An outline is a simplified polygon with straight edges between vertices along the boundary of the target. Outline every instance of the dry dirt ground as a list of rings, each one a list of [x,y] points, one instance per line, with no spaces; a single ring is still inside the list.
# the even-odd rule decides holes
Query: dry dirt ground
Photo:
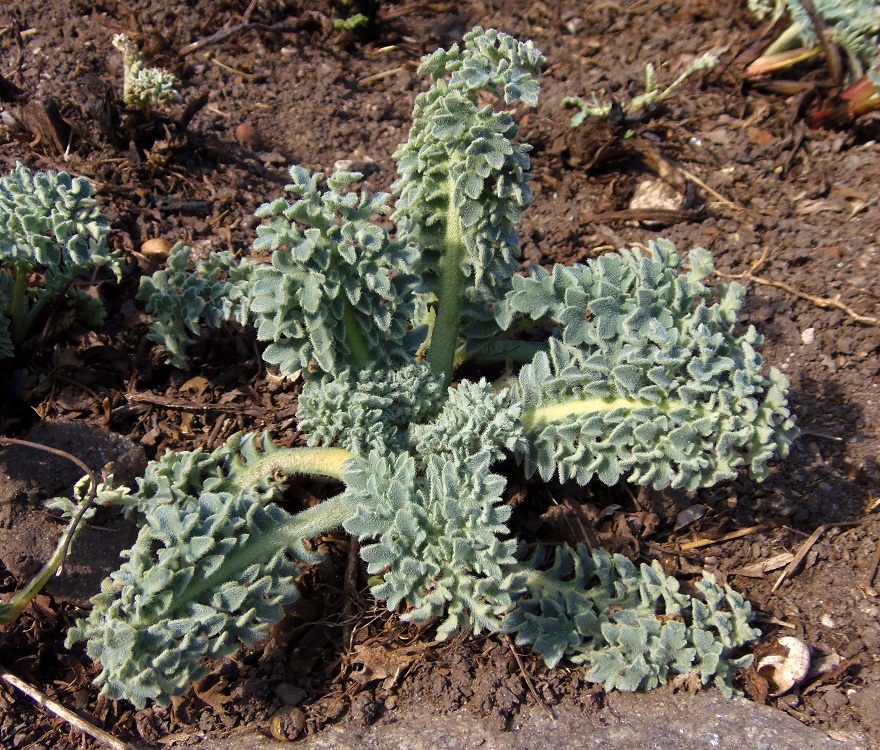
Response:
[[[742,72],[764,30],[748,18],[743,3],[644,0],[612,2],[355,2],[375,20],[359,33],[335,31],[332,21],[352,14],[351,3],[177,0],[18,0],[0,5],[0,74],[22,92],[18,102],[6,102],[0,156],[5,171],[17,162],[88,176],[113,227],[112,243],[127,254],[125,279],[100,285],[110,316],[101,332],[75,331],[49,349],[26,351],[3,372],[2,434],[20,437],[38,421],[74,420],[128,437],[151,458],[169,448],[213,447],[236,430],[268,429],[280,443],[294,444],[297,383],[282,382],[262,365],[250,335],[230,329],[203,337],[189,373],[169,369],[145,337],[148,319],[133,298],[140,275],[154,271],[163,259],[141,251],[146,240],[184,241],[200,253],[226,249],[245,254],[255,234],[254,209],[282,193],[290,163],[327,172],[342,159],[364,172],[369,189],[388,189],[395,176],[392,153],[407,134],[412,100],[426,85],[415,72],[420,55],[454,42],[477,23],[533,40],[548,58],[538,110],[519,113],[523,139],[533,144],[534,205],[524,217],[521,236],[527,263],[580,261],[608,249],[665,235],[684,249],[700,245],[713,251],[721,280],[737,276],[750,289],[744,320],[766,334],[765,358],[786,371],[802,437],[762,485],[743,480],[694,494],[535,485],[525,486],[516,524],[546,538],[570,535],[572,515],[588,518],[600,540],[635,557],[658,560],[685,579],[706,567],[750,598],[767,641],[791,634],[808,642],[819,668],[794,692],[769,702],[811,726],[830,731],[861,731],[880,744],[880,601],[874,588],[880,536],[878,517],[878,256],[880,152],[872,119],[836,130],[810,130],[802,117],[828,91],[821,61],[794,71],[795,89],[743,84]],[[211,675],[168,709],[141,710],[99,698],[89,681],[95,670],[82,649],[63,649],[64,631],[82,609],[58,596],[45,595],[0,637],[1,664],[109,731],[134,742],[210,737],[246,724],[266,728],[280,706],[299,704],[311,733],[332,721],[380,722],[409,707],[436,712],[466,706],[503,731],[523,703],[576,695],[587,710],[603,698],[576,667],[549,672],[528,654],[520,666],[504,639],[459,637],[441,645],[373,604],[361,578],[355,595],[343,591],[350,542],[340,534],[316,540],[328,561],[304,575],[305,604],[289,614],[265,645],[219,664]],[[630,123],[601,121],[572,132],[562,97],[595,93],[621,101],[642,91],[644,63],[655,63],[661,83],[669,82],[695,53],[718,49],[722,61],[649,116]],[[177,74],[185,101],[169,114],[142,121],[120,114],[121,56],[110,46],[113,34],[124,31],[138,42],[149,61]],[[0,690],[0,745],[33,748],[83,747],[84,741],[65,725],[6,688]],[[663,226],[639,224],[626,212],[638,184],[654,178],[660,153],[703,182],[680,210],[659,216]],[[14,591],[35,550],[14,547],[27,515],[10,505],[0,518],[13,542],[0,551],[0,591]],[[782,568],[761,574],[756,565],[805,549],[803,562],[773,591]],[[291,504],[322,493],[318,484],[292,487]],[[36,509],[41,487],[5,499]],[[696,507],[700,519],[678,527],[679,512]],[[762,701],[761,683],[746,677],[742,687]],[[211,35],[243,23],[259,25],[218,39]],[[28,469],[38,486],[47,468]]]

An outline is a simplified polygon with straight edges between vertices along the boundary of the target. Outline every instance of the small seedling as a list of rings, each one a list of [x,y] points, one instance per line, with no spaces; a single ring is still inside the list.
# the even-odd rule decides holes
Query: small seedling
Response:
[[[640,110],[648,108],[667,99],[678,90],[687,79],[696,73],[714,68],[719,59],[714,53],[705,53],[695,58],[669,86],[661,90],[658,85],[654,64],[648,63],[645,69],[645,93],[637,96],[622,105],[623,114],[629,115]],[[567,97],[563,99],[563,106],[578,107],[579,112],[572,117],[571,127],[578,127],[589,117],[605,117],[612,111],[613,103],[609,101],[600,101],[594,93],[590,104],[580,97]]]
[[[138,48],[125,34],[118,34],[112,39],[113,46],[123,54],[124,80],[123,100],[126,106],[134,110],[147,111],[153,108],[161,108],[183,101],[176,87],[177,82],[173,75],[164,70],[145,66]]]

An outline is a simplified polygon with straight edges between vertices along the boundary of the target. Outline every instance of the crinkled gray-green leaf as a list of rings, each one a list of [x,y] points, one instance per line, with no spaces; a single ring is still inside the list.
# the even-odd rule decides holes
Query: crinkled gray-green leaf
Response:
[[[108,251],[106,242],[110,229],[108,219],[99,209],[88,180],[82,177],[72,177],[65,172],[33,172],[19,163],[13,171],[0,179],[0,261],[27,272],[41,265],[52,279],[68,279],[85,270],[102,265],[110,266],[118,274],[119,256]]]
[[[410,425],[422,422],[435,415],[444,395],[441,378],[423,363],[406,365],[397,371],[371,367],[357,372],[346,370],[333,377],[329,376],[306,382],[298,401],[299,428],[307,433],[308,444],[327,446],[335,443],[356,454],[365,455],[374,449],[386,454],[408,449]]]
[[[137,478],[135,489],[115,485],[111,478],[99,484],[94,504],[121,507],[128,518],[139,522],[162,506],[171,505],[184,509],[195,509],[203,492],[215,493],[226,492],[234,494],[243,492],[265,504],[276,498],[282,490],[282,478],[276,477],[271,467],[272,457],[280,450],[272,443],[267,433],[236,433],[228,438],[221,446],[209,453],[199,449],[188,451],[167,451],[161,457],[148,462],[142,477]],[[55,498],[48,506],[69,515],[85,502],[90,489],[89,477],[84,477],[74,488],[74,502],[63,498]],[[260,464],[270,467],[261,471]]]
[[[727,586],[721,587],[709,573],[696,586],[706,601],[681,593],[677,580],[665,574],[658,562],[638,568],[621,555],[612,555],[604,550],[563,545],[551,554],[540,548],[527,564],[526,593],[505,618],[503,630],[516,634],[516,643],[533,647],[552,668],[564,657],[591,666],[586,679],[603,683],[607,689],[633,690],[653,688],[675,675],[698,674],[704,685],[714,678],[716,685],[729,696],[732,692],[732,679],[737,670],[751,663],[751,656],[734,656],[737,649],[756,640],[761,632],[749,626],[751,606]]]
[[[460,464],[466,464],[481,453],[487,452],[493,462],[502,459],[505,451],[525,450],[525,440],[519,418],[522,411],[522,406],[516,393],[510,389],[502,389],[496,392],[484,378],[477,382],[463,381],[449,391],[448,398],[439,414],[433,422],[426,424],[414,424],[410,429],[411,437],[416,453],[423,456],[434,454],[447,457]]]
[[[299,198],[292,204],[281,198],[260,207],[255,215],[268,221],[258,228],[255,250],[273,250],[271,266],[260,267],[256,273],[250,309],[259,340],[270,342],[263,357],[286,373],[309,366],[313,359],[321,373],[335,374],[355,365],[366,366],[357,359],[366,358],[380,366],[396,366],[410,361],[425,332],[412,327],[418,283],[412,274],[413,248],[404,242],[391,242],[386,231],[372,222],[374,217],[388,212],[386,192],[370,195],[363,189],[359,195],[344,190],[363,175],[338,170],[327,180],[328,190],[322,193],[317,184],[324,178],[321,172],[311,176],[301,166],[290,169],[292,181],[287,190]]]
[[[510,115],[478,104],[478,93],[485,92],[503,98],[508,105],[521,101],[534,106],[539,88],[536,79],[544,59],[531,43],[521,43],[504,33],[477,28],[465,35],[463,49],[456,45],[423,58],[420,71],[436,81],[430,90],[418,96],[414,106],[414,118],[408,139],[395,154],[401,176],[392,188],[399,196],[393,217],[401,239],[417,244],[420,254],[418,271],[431,285],[444,247],[451,243],[463,243],[465,252],[460,265],[476,291],[489,300],[499,299],[506,289],[519,251],[515,228],[520,214],[531,202],[531,192],[527,184],[529,163],[527,145],[513,143],[518,129]]]
[[[103,695],[111,699],[127,699],[140,709],[151,699],[163,705],[209,671],[203,659],[214,659],[233,654],[242,644],[251,645],[267,634],[269,626],[282,618],[282,607],[298,598],[293,581],[299,572],[282,531],[292,518],[276,506],[266,505],[251,496],[203,492],[194,504],[159,506],[146,516],[135,545],[126,553],[127,561],[102,584],[101,592],[92,599],[92,613],[69,631],[67,646],[86,640],[89,655],[100,663],[102,669],[96,681]]]
[[[527,473],[587,483],[594,475],[608,485],[622,479],[658,487],[696,488],[735,478],[738,468],[745,467],[759,480],[767,475],[770,458],[785,455],[797,432],[786,402],[788,382],[776,368],[762,375],[761,338],[752,326],[738,337],[733,330],[745,291],[738,285],[719,285],[717,303],[707,304],[715,293],[701,283],[712,269],[709,253],[694,250],[689,256],[691,271],[680,273],[682,262],[668,241],[653,243],[650,258],[631,250],[605,255],[585,265],[554,268],[552,274],[536,267],[531,278],[518,278],[498,317],[504,327],[519,313],[533,319],[548,318],[559,325],[559,338],[519,372],[528,448],[521,454]]]
[[[362,539],[361,554],[371,574],[382,576],[383,582],[371,588],[375,597],[386,600],[390,611],[406,600],[413,606],[402,619],[419,622],[434,616],[445,618],[437,631],[441,640],[462,627],[497,630],[500,616],[512,606],[512,595],[521,590],[521,574],[509,566],[514,562],[515,540],[505,539],[510,508],[501,501],[504,479],[489,472],[489,460],[485,452],[468,464],[459,464],[445,457],[429,456],[424,474],[418,471],[416,460],[408,454],[386,455],[373,451],[369,456],[351,460],[344,475],[347,497],[354,514],[345,524],[346,530]]]
[[[155,317],[147,338],[165,347],[168,363],[183,370],[188,367],[187,349],[195,343],[203,324],[217,328],[223,321],[236,320],[242,323],[247,322],[252,279],[257,264],[247,258],[237,259],[228,251],[212,253],[205,259],[197,261],[193,270],[189,268],[192,250],[182,243],[177,243],[170,251],[165,268],[155,272],[151,277],[141,277],[138,299],[146,302],[146,310]]]

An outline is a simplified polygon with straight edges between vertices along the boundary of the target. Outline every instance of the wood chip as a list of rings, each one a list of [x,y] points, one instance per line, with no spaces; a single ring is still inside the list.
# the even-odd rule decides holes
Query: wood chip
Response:
[[[761,525],[758,525],[732,532],[715,539],[700,539],[681,544],[681,550],[685,551],[724,542],[743,537],[765,530],[767,526]]]
[[[784,552],[774,556],[737,570],[731,572],[732,575],[736,575],[754,578],[764,578],[767,573],[787,565],[793,560],[794,556],[791,552]]]

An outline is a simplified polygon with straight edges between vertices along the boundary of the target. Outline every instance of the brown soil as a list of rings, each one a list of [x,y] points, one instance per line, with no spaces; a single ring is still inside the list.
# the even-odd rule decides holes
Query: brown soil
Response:
[[[139,276],[156,270],[157,259],[139,252],[147,239],[182,240],[201,253],[226,249],[246,253],[255,234],[254,208],[282,194],[288,164],[329,172],[337,160],[352,160],[372,190],[388,189],[395,176],[392,152],[406,136],[413,97],[426,86],[414,71],[421,54],[452,43],[477,23],[533,40],[548,58],[538,110],[520,113],[523,139],[533,144],[534,204],[521,225],[525,259],[542,264],[583,260],[607,248],[667,236],[684,249],[700,245],[713,251],[721,279],[742,274],[750,292],[744,319],[765,333],[764,357],[787,372],[803,437],[763,485],[746,480],[693,494],[531,485],[519,523],[545,535],[565,536],[572,507],[592,512],[598,537],[686,578],[704,567],[742,591],[756,607],[768,643],[781,634],[803,638],[824,667],[795,692],[769,701],[807,724],[829,731],[861,731],[880,744],[880,600],[872,587],[880,535],[877,509],[878,346],[877,307],[880,149],[873,120],[839,131],[808,130],[801,111],[828,77],[820,63],[796,72],[819,86],[793,98],[742,85],[741,70],[761,32],[738,6],[701,0],[606,3],[543,2],[381,3],[376,24],[348,35],[331,25],[347,6],[274,0],[104,1],[22,0],[0,6],[0,74],[25,93],[6,110],[26,123],[24,130],[4,125],[0,158],[4,171],[20,161],[33,168],[61,169],[90,178],[114,229],[112,240],[129,258],[125,279],[100,286],[110,315],[103,331],[73,331],[50,351],[27,351],[4,376],[9,397],[2,409],[3,433],[20,436],[36,420],[78,419],[129,437],[152,457],[169,448],[212,447],[237,430],[268,429],[281,444],[299,440],[293,415],[298,386],[267,372],[250,337],[232,329],[206,335],[196,348],[193,369],[185,374],[166,367],[145,338],[148,319],[133,299]],[[213,736],[247,724],[264,728],[280,705],[301,704],[312,732],[333,721],[386,721],[407,706],[439,712],[465,705],[503,731],[523,703],[575,695],[588,710],[603,699],[578,668],[548,671],[533,656],[523,656],[535,693],[505,639],[464,637],[440,644],[373,604],[361,579],[356,598],[343,592],[350,541],[339,534],[316,540],[328,562],[305,573],[302,601],[262,647],[226,661],[169,709],[138,710],[96,697],[91,662],[81,649],[63,649],[64,632],[81,609],[51,595],[42,596],[2,638],[2,664],[113,733],[137,742]],[[633,128],[630,140],[613,123],[601,122],[572,133],[562,97],[596,92],[622,100],[642,92],[644,63],[657,63],[661,84],[671,80],[694,53],[722,49],[722,63]],[[178,75],[186,104],[207,98],[184,115],[184,104],[165,119],[120,120],[121,60],[109,41],[120,30],[133,35],[151,62]],[[650,177],[659,151],[710,186],[661,229],[620,219],[637,185]],[[0,744],[11,747],[83,747],[69,727],[5,688],[0,691]],[[740,572],[783,552],[797,552],[814,531],[820,533],[799,568],[773,592],[780,569],[754,578]],[[185,55],[182,47],[244,21],[286,25],[283,32],[247,30]],[[699,504],[706,508],[700,520],[676,529],[678,512]],[[293,487],[291,504],[321,493],[321,486]],[[5,572],[1,591],[12,591],[24,581]],[[760,701],[760,680],[744,683]],[[8,571],[17,553],[0,553]],[[722,542],[724,535],[746,529],[745,536]],[[682,548],[695,539],[715,543]]]

